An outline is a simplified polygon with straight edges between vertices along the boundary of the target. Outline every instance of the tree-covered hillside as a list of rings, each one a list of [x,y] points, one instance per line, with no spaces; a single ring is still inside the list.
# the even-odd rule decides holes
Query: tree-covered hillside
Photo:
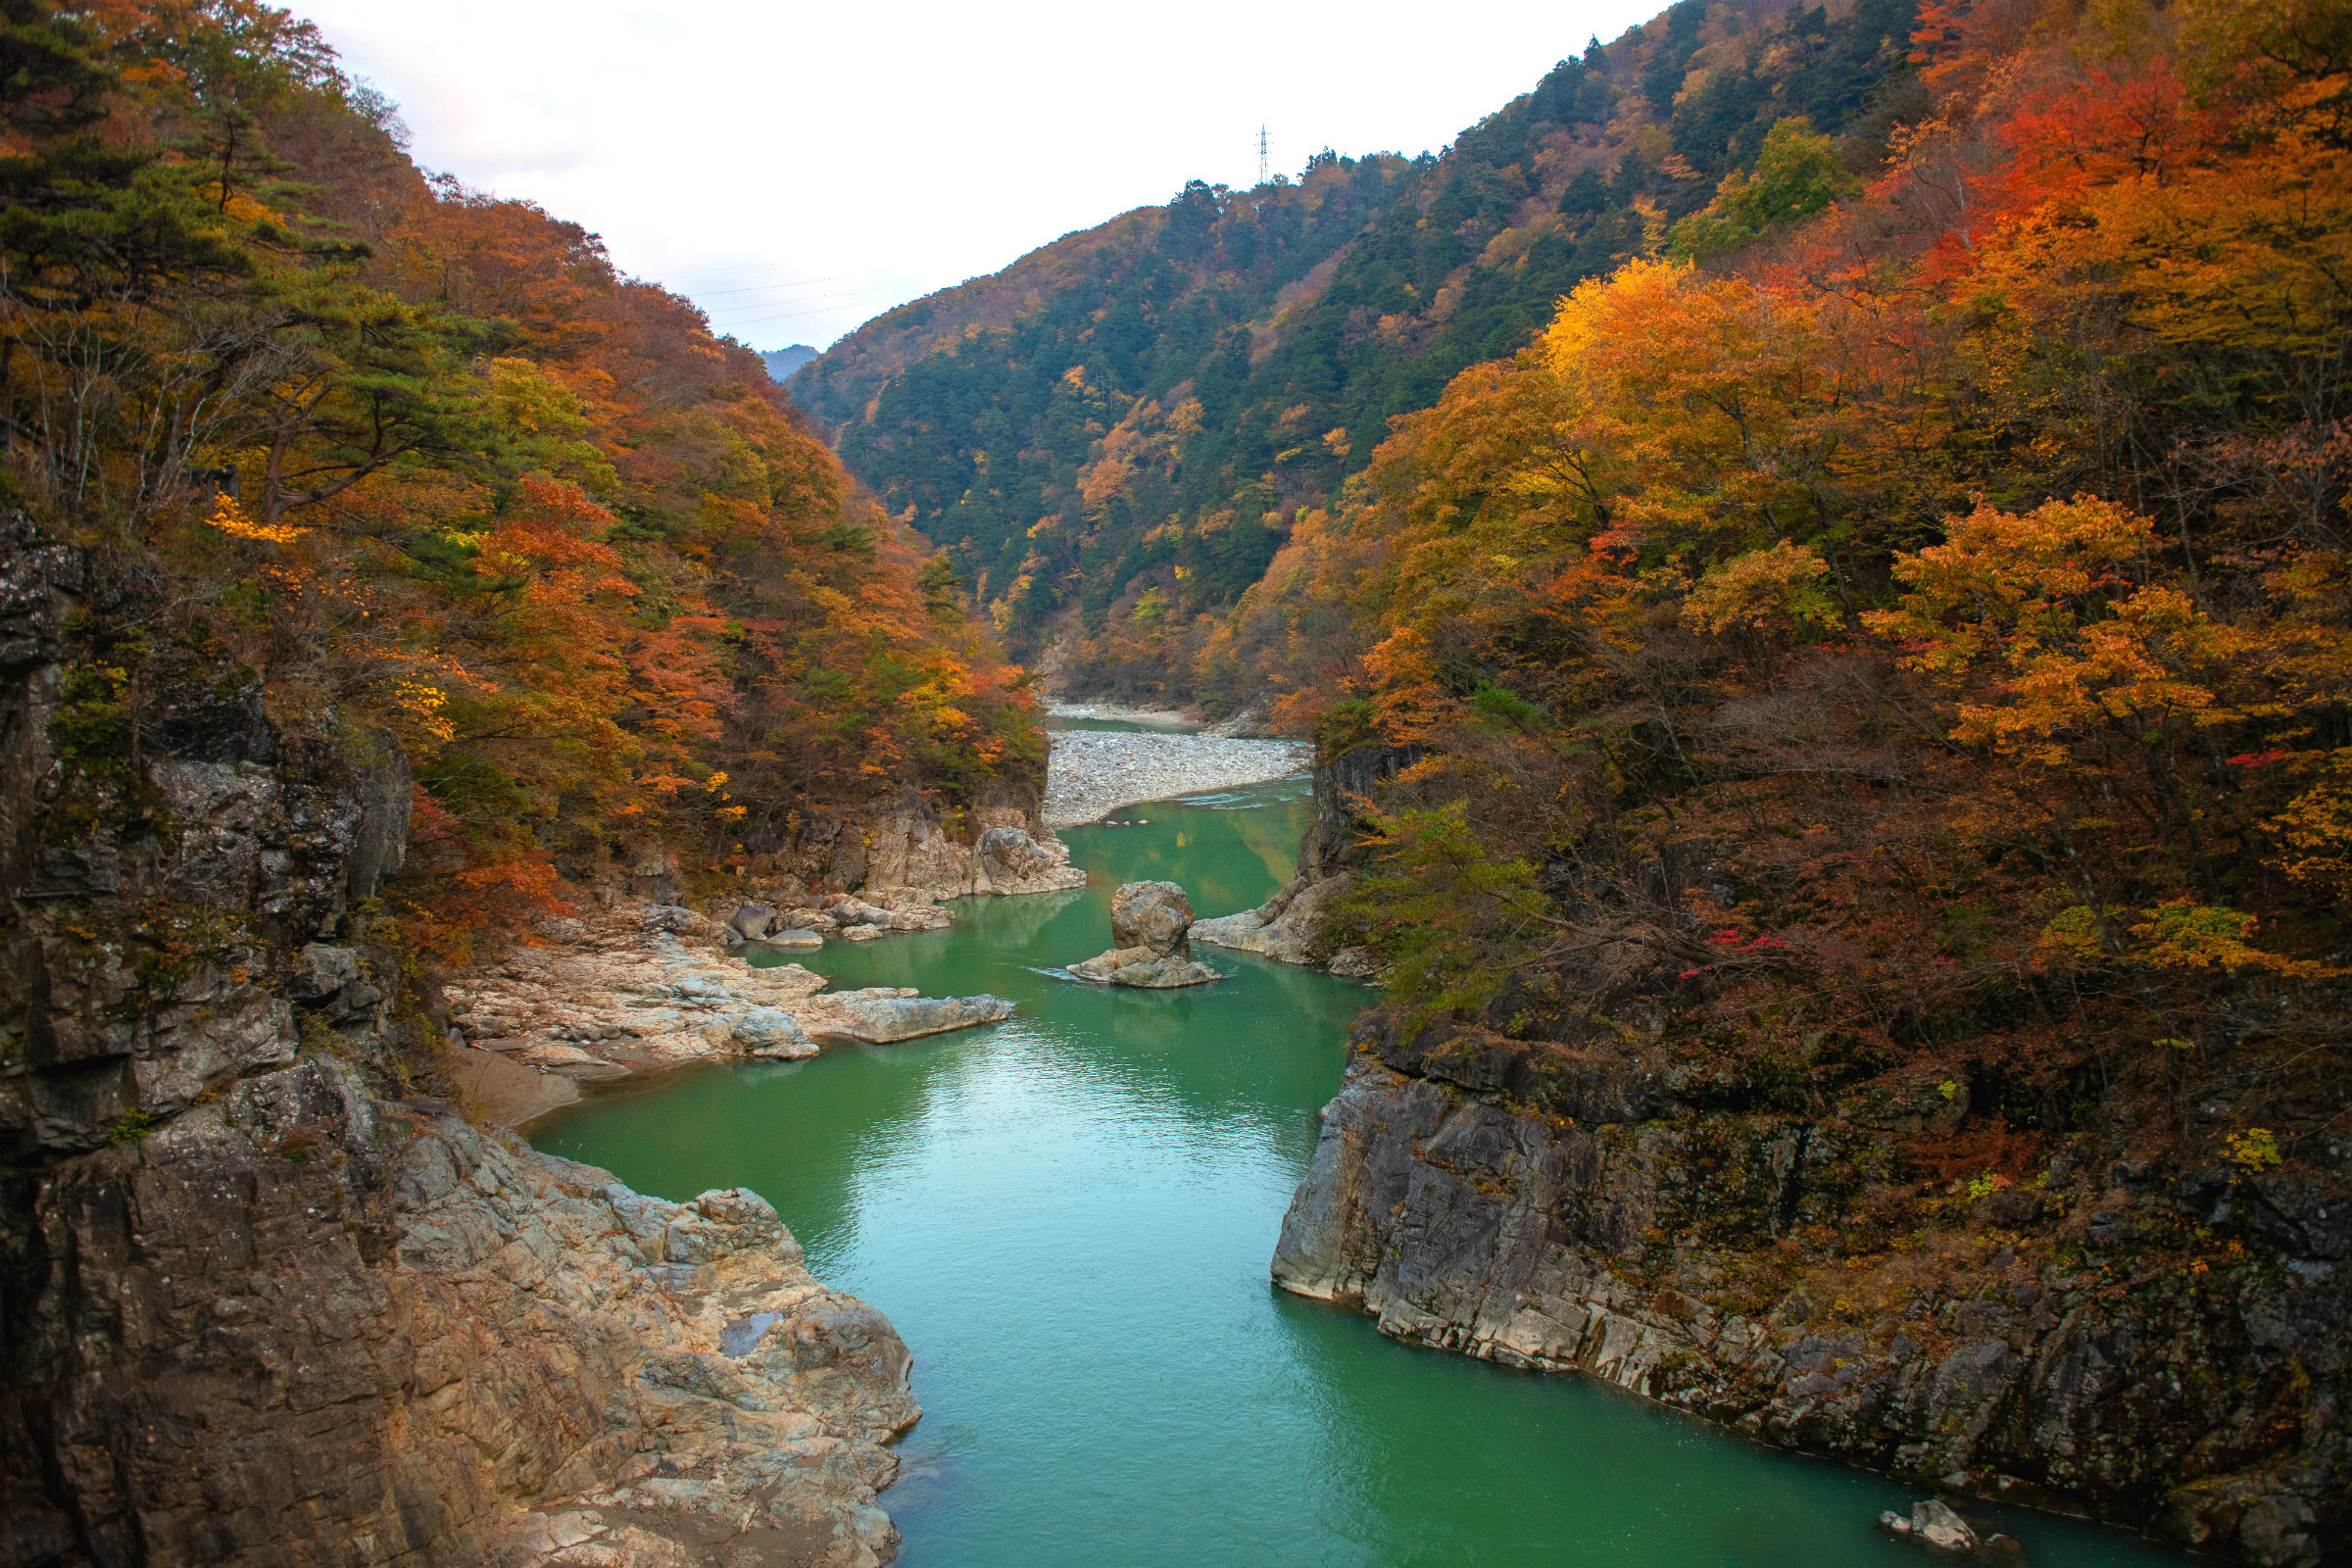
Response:
[[[252,0],[93,6],[4,0],[0,33],[0,522],[102,558],[138,589],[76,622],[75,665],[61,699],[74,777],[106,780],[100,797],[58,796],[29,831],[69,839],[155,808],[140,768],[167,698],[199,689],[259,702],[282,742],[403,752],[419,787],[408,900],[417,940],[448,950],[548,895],[563,864],[664,842],[712,862],[773,849],[811,817],[915,788],[948,805],[1036,782],[1043,755],[1023,675],[963,613],[946,570],[848,477],[749,350],[716,339],[687,301],[615,270],[594,236],[526,203],[483,197],[416,168],[391,106],[346,74],[313,26]]]
[[[1702,250],[1805,213],[1886,160],[1887,130],[1914,108],[1912,0],[1867,0],[1839,14],[1685,1],[1605,47],[1596,40],[1437,157],[1315,158],[1300,176],[1244,192],[1193,183],[1165,208],[1139,211],[1032,254],[1004,271],[893,311],[843,341],[793,380],[794,397],[837,429],[843,462],[955,561],[1016,646],[1031,645],[1076,611],[1076,682],[1111,694],[1238,701],[1246,694],[1197,665],[1220,613],[1260,575],[1302,514],[1327,507],[1399,416],[1428,406],[1462,368],[1517,351],[1575,283],[1659,243]],[[1757,162],[1775,123],[1809,130],[1828,157],[1796,161],[1707,232],[1673,228]]]

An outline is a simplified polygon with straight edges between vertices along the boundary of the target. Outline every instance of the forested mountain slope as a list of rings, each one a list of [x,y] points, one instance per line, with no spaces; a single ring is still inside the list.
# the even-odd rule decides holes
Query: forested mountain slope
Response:
[[[625,952],[684,952],[628,890],[669,898],[776,850],[861,834],[876,806],[906,817],[1035,798],[1043,754],[1027,680],[964,615],[945,569],[846,474],[750,351],[715,339],[687,301],[617,273],[593,236],[537,209],[426,179],[405,154],[402,126],[307,24],[250,0],[0,0],[0,1564],[544,1563],[558,1539],[610,1560],[714,1563],[747,1533],[789,1539],[774,1560],[882,1561],[896,1538],[872,1499],[896,1468],[884,1443],[913,1419],[905,1349],[879,1314],[811,1281],[771,1208],[747,1193],[666,1204],[466,1122],[467,1055],[535,1081],[541,1073],[455,1039],[442,982],[599,921]],[[770,1298],[822,1383],[717,1348],[718,1324]],[[827,1460],[779,1470],[776,1453],[821,1430]],[[591,1493],[616,1515],[590,1528],[566,1505]]]
[[[835,428],[845,464],[954,560],[1015,645],[1031,646],[1057,612],[1075,612],[1084,638],[1070,666],[1078,683],[1120,695],[1241,701],[1245,686],[1198,660],[1217,614],[1256,579],[1302,514],[1325,508],[1387,433],[1390,418],[1430,405],[1455,371],[1520,348],[1577,280],[1606,271],[1713,197],[1720,177],[1754,164],[1772,124],[1797,117],[1834,140],[1827,169],[1805,169],[1765,221],[1797,216],[1885,160],[1888,128],[1912,106],[1910,0],[1867,0],[1841,12],[1684,2],[1605,47],[1595,41],[1437,157],[1316,158],[1299,178],[1240,192],[1194,183],[1165,208],[1141,210],[1034,253],[1007,270],[885,314],[794,377],[794,397]]]
[[[0,414],[6,420],[5,497],[55,539],[98,550],[172,587],[153,612],[82,625],[84,664],[67,695],[90,755],[135,771],[142,710],[163,683],[199,678],[254,688],[286,733],[394,736],[413,765],[441,881],[416,888],[420,920],[467,922],[499,899],[533,897],[560,859],[591,859],[628,842],[692,842],[713,858],[766,846],[814,812],[915,787],[951,804],[1005,781],[1031,786],[1043,762],[1026,694],[921,547],[845,474],[750,351],[714,339],[692,305],[657,286],[618,275],[593,236],[527,204],[483,197],[419,173],[385,104],[348,83],[318,35],[279,13],[242,3],[71,12],[27,1],[7,11],[13,63],[0,172]]]
[[[1276,1264],[1293,1288],[1360,1303],[1395,1334],[1481,1353],[1585,1367],[1767,1436],[1960,1489],[2034,1490],[2258,1564],[2343,1561],[2352,1226],[2352,9],[2338,0],[2189,0],[2079,7],[2062,0],[1949,0],[1925,10],[1911,43],[1918,104],[1866,182],[1845,183],[1810,131],[1777,122],[1749,178],[1566,298],[1531,346],[1456,375],[1433,408],[1404,416],[1331,511],[1306,513],[1203,660],[1274,692],[1277,720],[1316,735],[1364,830],[1324,944],[1370,943],[1391,967]],[[1774,231],[1788,190],[1837,195]]]

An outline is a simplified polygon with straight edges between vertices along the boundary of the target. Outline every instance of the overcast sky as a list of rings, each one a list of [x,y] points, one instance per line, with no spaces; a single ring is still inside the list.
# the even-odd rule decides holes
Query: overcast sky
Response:
[[[830,341],[892,305],[1001,268],[1024,252],[1139,205],[1164,203],[1191,177],[1245,187],[1255,180],[1257,128],[1267,126],[1273,169],[1295,174],[1314,152],[1430,151],[1534,83],[1558,59],[1651,16],[1664,0],[1463,0],[1307,6],[1279,0],[1205,0],[1163,8],[1038,0],[1000,6],[669,0],[293,0],[359,73],[400,102],[419,164],[500,196],[527,198],[603,235],[618,267],[695,298],[719,328],[758,348]]]

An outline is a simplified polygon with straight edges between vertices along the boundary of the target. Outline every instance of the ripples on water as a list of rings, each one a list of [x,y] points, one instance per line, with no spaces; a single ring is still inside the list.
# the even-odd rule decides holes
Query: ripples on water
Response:
[[[533,1129],[534,1142],[671,1199],[742,1184],[775,1202],[822,1278],[885,1310],[913,1349],[924,1419],[902,1444],[903,1479],[883,1499],[904,1531],[909,1568],[1245,1564],[1607,1564],[1642,1568],[1919,1568],[1921,1553],[1878,1536],[1874,1517],[1916,1494],[1840,1467],[1760,1449],[1581,1378],[1526,1375],[1383,1341],[1367,1320],[1273,1292],[1265,1274],[1282,1214],[1314,1143],[1314,1111],[1338,1087],[1347,1023],[1368,998],[1357,985],[1214,949],[1199,955],[1234,976],[1216,986],[1144,994],[1071,983],[1052,971],[1108,946],[1108,896],[1119,881],[1162,876],[1184,882],[1203,917],[1254,906],[1288,878],[1307,808],[1304,780],[1137,809],[1150,825],[1065,834],[1096,885],[1081,893],[959,904],[957,928],[794,956],[843,986],[915,984],[936,995],[995,991],[1021,1008],[1008,1024],[895,1046],[839,1050],[805,1063],[711,1066],[609,1094]],[[2006,1514],[2041,1568],[2145,1568],[2185,1561],[2122,1535],[2036,1515]]]

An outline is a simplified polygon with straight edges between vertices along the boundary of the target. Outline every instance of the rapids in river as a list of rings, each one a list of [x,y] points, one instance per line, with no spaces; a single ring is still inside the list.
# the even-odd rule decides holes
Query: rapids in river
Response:
[[[1875,1476],[1756,1446],[1582,1377],[1528,1374],[1383,1341],[1368,1319],[1274,1292],[1266,1274],[1280,1222],[1343,1070],[1347,1023],[1374,995],[1357,984],[1207,947],[1198,954],[1233,978],[1184,992],[1137,993],[1077,984],[1052,971],[1107,947],[1111,890],[1139,877],[1181,881],[1203,918],[1254,906],[1288,878],[1309,804],[1304,780],[1129,809],[1063,835],[1094,881],[1083,893],[958,903],[956,928],[792,956],[846,987],[909,984],[935,996],[993,992],[1019,1004],[1007,1024],[891,1046],[838,1050],[803,1063],[710,1065],[605,1094],[532,1128],[538,1148],[608,1168],[638,1189],[674,1199],[740,1184],[767,1197],[806,1247],[813,1273],[884,1310],[912,1348],[923,1420],[902,1443],[903,1478],[881,1499],[903,1530],[908,1568],[1196,1568],[1212,1564],[1584,1564],[1628,1568],[1921,1568],[1927,1553],[1880,1535],[1875,1517],[1924,1494]],[[2126,1535],[2028,1511],[1970,1507],[2026,1543],[2035,1568],[2150,1568],[2188,1560]]]

